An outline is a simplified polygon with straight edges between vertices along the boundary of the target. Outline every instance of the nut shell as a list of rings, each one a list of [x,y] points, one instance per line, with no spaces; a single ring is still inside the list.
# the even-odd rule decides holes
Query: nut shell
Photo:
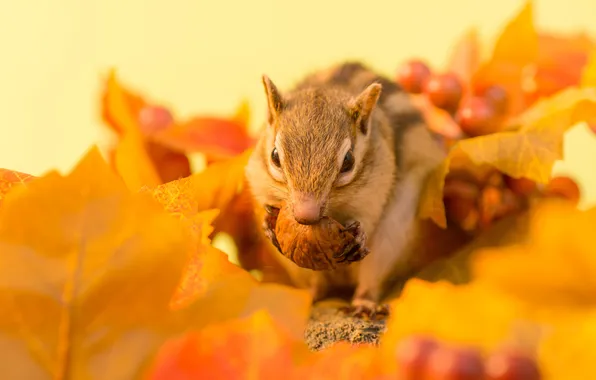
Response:
[[[363,259],[369,252],[365,245],[366,238],[357,221],[346,227],[330,217],[323,217],[319,223],[312,225],[302,225],[295,220],[288,204],[284,204],[280,210],[274,228],[276,237],[281,253],[300,267],[316,270],[331,270],[343,265],[347,265],[353,262]]]

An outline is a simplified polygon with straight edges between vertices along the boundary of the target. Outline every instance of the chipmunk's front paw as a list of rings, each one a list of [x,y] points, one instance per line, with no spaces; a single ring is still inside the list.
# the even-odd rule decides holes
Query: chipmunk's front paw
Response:
[[[366,246],[366,235],[361,227],[360,223],[356,221],[351,223],[346,227],[346,231],[353,235],[354,239],[347,244],[342,251],[335,254],[333,258],[338,259],[338,263],[347,262],[351,263],[352,262],[360,261],[370,253],[369,249]]]
[[[363,298],[353,298],[351,305],[343,309],[345,313],[357,318],[378,319],[383,319],[389,316],[390,312],[390,308],[388,304],[379,304],[371,300]]]
[[[277,208],[268,205],[264,207],[267,213],[263,221],[262,227],[266,236],[267,236],[280,253],[283,253],[277,238],[275,231],[278,216],[280,210]]]

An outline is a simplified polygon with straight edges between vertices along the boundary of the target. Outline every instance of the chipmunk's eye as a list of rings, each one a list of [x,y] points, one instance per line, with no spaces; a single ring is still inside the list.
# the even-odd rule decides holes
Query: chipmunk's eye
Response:
[[[282,166],[281,165],[277,148],[274,147],[271,153],[271,159],[274,165],[278,167]]]
[[[353,169],[354,163],[354,159],[353,155],[351,151],[348,151],[345,156],[342,164],[341,171],[339,172],[344,173],[348,172]]]

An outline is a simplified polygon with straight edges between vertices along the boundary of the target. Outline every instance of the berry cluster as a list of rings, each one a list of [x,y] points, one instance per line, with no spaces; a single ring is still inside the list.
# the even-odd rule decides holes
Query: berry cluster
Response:
[[[564,176],[554,177],[545,185],[540,185],[533,181],[526,178],[514,178],[506,175],[496,170],[486,171],[480,175],[472,175],[472,171],[457,170],[450,173],[446,178],[444,190],[444,202],[448,219],[458,225],[464,230],[471,233],[484,230],[496,221],[510,215],[518,213],[526,209],[531,199],[546,198],[561,198],[577,204],[580,198],[580,190],[577,184],[573,179]]]
[[[404,63],[397,71],[396,80],[406,91],[412,94],[424,94],[435,107],[445,110],[452,115],[464,133],[471,137],[489,134],[498,131],[507,112],[508,100],[507,94],[504,88],[498,85],[493,85],[482,88],[466,89],[461,79],[455,74],[451,72],[439,73],[433,73],[427,64],[420,60],[411,60]]]
[[[486,229],[495,221],[512,214],[518,213],[527,207],[531,199],[538,197],[557,197],[567,199],[577,204],[580,197],[579,187],[573,179],[566,177],[554,177],[546,186],[540,186],[527,178],[512,178],[497,170],[470,166],[452,168],[445,179],[444,198],[447,218],[458,225],[464,230],[473,233]],[[426,97],[430,105],[446,112],[465,135],[460,138],[480,136],[498,132],[504,124],[508,109],[508,95],[503,87],[495,84],[481,88],[466,86],[460,78],[452,72],[434,73],[423,60],[408,60],[397,70],[396,81],[410,94]]]
[[[447,345],[426,337],[411,337],[401,341],[397,349],[397,357],[400,367],[402,379],[406,380],[415,379],[440,380],[541,380],[541,375],[536,361],[518,352],[505,350],[494,352],[483,358],[480,352],[470,348]]]

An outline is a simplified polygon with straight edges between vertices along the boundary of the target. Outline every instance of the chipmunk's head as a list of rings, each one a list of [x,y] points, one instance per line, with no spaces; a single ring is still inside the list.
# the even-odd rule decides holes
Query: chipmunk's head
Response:
[[[363,159],[367,149],[372,127],[371,116],[381,92],[381,85],[376,83],[372,84],[355,97],[335,89],[308,88],[295,92],[288,96],[284,96],[267,76],[262,76],[268,103],[268,124],[260,154],[265,163],[270,177],[276,182],[274,187],[284,189],[286,199],[292,204],[295,220],[302,224],[315,224],[326,214],[329,198],[333,191],[340,188],[345,189],[356,180],[363,169]]]

